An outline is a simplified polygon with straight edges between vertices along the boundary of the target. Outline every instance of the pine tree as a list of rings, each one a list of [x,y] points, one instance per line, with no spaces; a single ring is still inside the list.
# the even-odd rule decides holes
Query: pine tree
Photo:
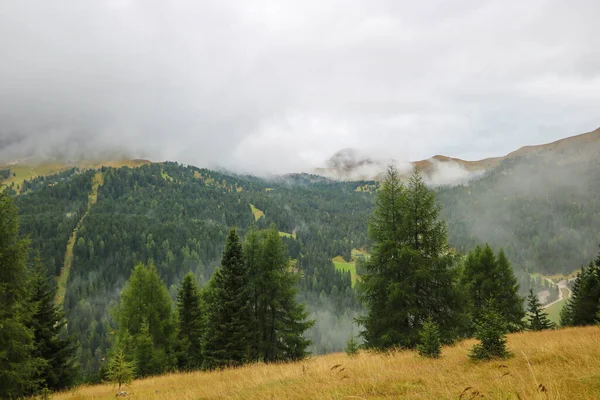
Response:
[[[308,315],[303,304],[296,302],[298,275],[291,270],[289,257],[277,229],[271,228],[261,232],[257,241],[251,236],[246,248],[246,264],[252,267],[251,287],[254,292],[251,297],[256,301],[255,322],[260,340],[258,351],[258,359],[268,362],[302,359],[308,354],[306,350],[310,343],[304,336],[304,332],[312,326],[314,322],[305,320]],[[250,244],[258,245],[258,252],[254,254]]]
[[[38,257],[31,272],[31,300],[35,307],[35,311],[30,322],[30,326],[33,331],[35,347],[33,356],[44,361],[43,365],[36,373],[37,378],[41,380],[41,385],[52,390],[58,390],[66,388],[72,385],[77,377],[78,371],[75,361],[76,353],[76,347],[73,337],[66,336],[66,320],[62,311],[54,303],[57,287],[51,284]]]
[[[583,266],[574,283],[571,296],[567,301],[560,314],[562,326],[582,326],[595,324],[595,318],[600,302],[600,268],[590,262],[587,268]]]
[[[494,303],[490,301],[486,303],[482,311],[480,318],[476,324],[475,338],[481,341],[471,349],[470,357],[475,360],[490,360],[496,358],[506,358],[511,355],[506,348],[506,334],[508,331],[507,325],[502,314],[497,311]]]
[[[180,353],[179,360],[179,367],[185,370],[199,369],[202,365],[202,340],[204,333],[205,320],[204,307],[201,297],[200,290],[197,284],[195,275],[190,272],[184,278],[181,284],[177,297],[178,333],[179,349]]]
[[[136,348],[149,348],[152,352],[134,351],[139,376],[146,376],[160,373],[171,370],[175,367],[175,330],[176,326],[172,309],[172,304],[166,286],[160,278],[155,265],[146,266],[142,264],[137,264],[134,269],[122,292],[119,306],[116,313],[119,327],[118,336],[122,341],[125,337],[131,336],[131,340]]]
[[[535,295],[532,288],[530,288],[528,298],[527,297],[528,305],[528,328],[533,331],[540,331],[542,330],[553,329],[556,325],[548,319],[548,315],[543,309],[537,295]]]
[[[17,211],[11,198],[4,193],[0,192],[0,364],[0,398],[17,398],[24,394],[32,392],[38,388],[41,379],[36,378],[38,369],[43,367],[43,361],[32,355],[35,349],[33,332],[30,327],[31,319],[35,309],[29,298],[30,296],[26,269],[29,245],[27,241],[18,239],[19,225]]]
[[[505,254],[502,250],[496,256],[488,244],[483,248],[479,246],[468,254],[465,260],[461,280],[461,285],[464,289],[473,321],[476,325],[482,315],[483,309],[490,300],[494,301],[496,309],[501,313],[510,332],[520,331],[523,327],[523,319],[525,315],[523,307],[523,299],[518,295],[519,286]]]
[[[114,351],[109,358],[107,369],[107,373],[108,381],[118,385],[118,390],[121,390],[122,385],[126,385],[132,382],[133,380],[136,367],[134,362],[128,361],[124,350],[120,348]]]
[[[204,347],[204,367],[209,369],[230,366],[238,366],[249,361],[251,355],[252,331],[248,328],[252,326],[251,292],[249,286],[250,280],[247,267],[244,261],[242,247],[236,230],[232,227],[227,238],[220,268],[216,270],[210,283],[207,308],[207,329]]]
[[[418,353],[422,356],[430,358],[439,358],[441,354],[441,343],[440,338],[439,327],[430,316],[426,322],[423,325],[420,335],[421,342],[417,347]]]
[[[419,342],[419,329],[430,315],[439,324],[442,341],[447,343],[454,340],[462,322],[462,313],[459,294],[455,284],[456,277],[454,257],[447,244],[445,223],[439,220],[440,209],[436,204],[433,192],[426,187],[420,173],[416,169],[406,189],[401,183],[395,167],[390,167],[377,197],[376,208],[369,224],[369,235],[374,244],[370,258],[364,265],[364,272],[361,276],[360,296],[367,309],[367,314],[356,319],[365,328],[361,335],[365,340],[365,347],[383,350],[396,347],[414,348]]]

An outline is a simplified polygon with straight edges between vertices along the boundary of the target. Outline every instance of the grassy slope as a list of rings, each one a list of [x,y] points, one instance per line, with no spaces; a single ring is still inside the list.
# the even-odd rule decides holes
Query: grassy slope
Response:
[[[344,271],[350,271],[351,273],[352,284],[354,285],[358,277],[356,270],[356,261],[358,257],[369,257],[369,254],[365,251],[358,249],[352,249],[351,253],[352,257],[351,261],[346,261],[343,257],[339,256],[336,257],[332,260],[337,270]]]
[[[254,205],[250,204],[251,211],[255,219],[255,221],[257,221],[264,216],[264,212],[255,207]]]
[[[473,392],[477,391],[488,399],[600,399],[600,327],[587,327],[533,333],[529,332],[511,335],[508,344],[515,357],[502,361],[495,361],[477,364],[470,361],[467,355],[474,341],[465,341],[455,346],[443,349],[443,358],[439,360],[420,359],[414,352],[400,352],[390,355],[362,354],[355,358],[348,358],[344,353],[316,357],[296,364],[254,365],[241,368],[209,373],[203,372],[176,374],[137,381],[125,388],[131,399],[287,399],[474,399]],[[113,399],[117,390],[114,385],[81,387],[73,391],[52,396],[55,400],[97,399]],[[538,390],[541,384],[546,389],[543,393]],[[469,387],[464,396],[459,396]]]
[[[91,207],[96,204],[97,200],[99,187],[103,185],[104,179],[102,172],[97,172],[94,178],[91,191],[88,196],[88,207],[86,213],[82,216],[68,241],[64,259],[64,264],[57,279],[57,283],[58,289],[55,298],[55,303],[59,305],[63,304],[73,260],[73,255],[74,247],[76,243],[78,230],[82,225]]]

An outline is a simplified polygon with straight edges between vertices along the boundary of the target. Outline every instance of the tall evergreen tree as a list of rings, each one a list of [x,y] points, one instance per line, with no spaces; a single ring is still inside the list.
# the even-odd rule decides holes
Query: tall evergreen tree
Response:
[[[530,288],[529,293],[527,300],[528,304],[528,328],[533,331],[537,331],[550,329],[554,328],[555,324],[549,320],[547,313],[543,309],[537,295],[533,292],[533,288]]]
[[[64,314],[54,302],[57,287],[51,284],[38,256],[31,272],[31,300],[35,306],[35,311],[30,322],[30,326],[33,330],[35,347],[33,352],[33,356],[45,361],[35,376],[41,380],[41,385],[52,390],[58,390],[66,388],[72,385],[77,377],[78,369],[75,362],[76,350],[74,339],[66,334],[66,321]]]
[[[202,341],[204,333],[205,321],[204,307],[199,288],[196,281],[196,276],[190,271],[184,278],[181,284],[177,297],[178,333],[179,353],[179,367],[186,370],[199,369],[202,365]]]
[[[35,306],[29,300],[30,295],[27,278],[28,241],[18,239],[19,225],[17,211],[11,198],[0,191],[0,398],[16,398],[26,393],[30,393],[38,388],[41,380],[37,375],[37,370],[43,366],[43,361],[32,355],[35,350],[33,330],[29,327]]]
[[[296,302],[298,275],[291,270],[289,257],[278,231],[273,228],[262,231],[258,241],[253,238],[251,233],[246,248],[245,258],[248,266],[254,264],[251,277],[252,287],[255,292],[251,298],[256,299],[255,322],[260,340],[258,351],[258,359],[268,362],[287,360],[295,360],[303,358],[308,354],[306,350],[310,343],[303,335],[315,322],[306,320],[308,315],[303,304]],[[253,253],[252,244],[258,244],[258,257]]]
[[[582,267],[573,285],[571,296],[567,301],[561,312],[560,317],[562,326],[582,326],[595,324],[600,301],[600,268],[591,262],[587,267]]]
[[[137,264],[134,269],[122,292],[117,314],[119,329],[118,335],[120,340],[124,342],[128,352],[135,353],[138,377],[162,373],[175,367],[175,322],[172,310],[172,304],[165,284],[160,278],[155,265],[146,266],[142,264]],[[128,351],[133,348],[137,348],[134,352]]]
[[[488,244],[483,248],[479,246],[468,254],[464,263],[461,284],[465,291],[473,321],[477,323],[481,316],[487,302],[494,301],[496,311],[500,312],[507,325],[509,331],[514,332],[522,329],[524,316],[523,299],[518,295],[519,286],[505,254],[502,250],[496,256]]]
[[[371,257],[364,265],[364,273],[361,277],[361,297],[368,313],[356,320],[365,327],[362,334],[367,348],[384,349],[398,346],[412,348],[419,343],[419,329],[430,315],[439,326],[443,342],[449,342],[453,340],[461,323],[461,308],[455,282],[454,258],[447,244],[445,223],[439,220],[440,209],[436,204],[433,192],[427,188],[420,173],[416,169],[406,189],[401,182],[397,171],[394,167],[390,167],[377,198],[376,208],[369,224],[369,234],[374,244]]]
[[[209,368],[219,368],[229,366],[238,366],[248,361],[251,355],[252,332],[250,329],[252,325],[252,311],[251,304],[252,300],[249,285],[250,280],[247,266],[244,261],[242,247],[236,230],[232,227],[227,238],[221,264],[221,268],[217,269],[210,283],[207,310],[207,329],[204,348],[204,367]]]

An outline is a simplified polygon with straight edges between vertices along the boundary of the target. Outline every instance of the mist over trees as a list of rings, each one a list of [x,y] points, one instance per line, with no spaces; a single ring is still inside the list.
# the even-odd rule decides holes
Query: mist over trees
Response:
[[[236,226],[246,263],[254,269],[261,267],[264,275],[256,281],[252,299],[255,320],[266,321],[252,328],[254,344],[266,337],[281,338],[269,309],[278,309],[280,298],[288,305],[286,316],[298,316],[300,334],[280,349],[268,341],[253,346],[243,360],[278,360],[343,350],[352,330],[370,326],[374,333],[363,332],[364,346],[376,348],[414,347],[420,344],[424,322],[431,316],[444,343],[472,335],[480,304],[487,294],[499,302],[498,310],[510,330],[522,329],[518,319],[523,313],[522,295],[531,287],[537,292],[545,283],[530,277],[528,271],[545,270],[553,256],[561,252],[566,272],[575,268],[569,257],[589,260],[587,247],[594,240],[593,225],[597,201],[582,190],[549,194],[557,197],[552,209],[552,220],[547,217],[548,207],[536,208],[536,204],[551,204],[551,199],[521,196],[518,189],[504,199],[491,194],[508,186],[507,176],[526,168],[539,172],[540,162],[523,159],[505,163],[468,186],[430,190],[416,174],[408,183],[396,182],[395,192],[376,182],[337,182],[302,173],[271,181],[245,176],[236,176],[170,163],[148,165],[138,168],[103,168],[99,171],[70,170],[60,174],[26,181],[19,192],[7,187],[4,194],[14,198],[21,221],[20,238],[28,237],[51,285],[65,264],[65,247],[85,213],[86,218],[77,231],[64,305],[68,325],[59,329],[61,338],[74,337],[80,377],[76,381],[95,382],[106,376],[109,359],[119,348],[135,366],[134,376],[145,376],[176,369],[189,370],[205,366],[204,350],[214,272],[221,269],[222,252],[231,226]],[[149,278],[163,307],[164,326],[158,328],[152,321],[154,310],[136,322],[133,333],[119,333],[119,296],[138,264],[153,272]],[[372,255],[357,263],[360,280],[353,286],[350,271],[338,271],[331,260],[338,255],[350,261],[354,249],[369,250]],[[571,233],[580,228],[586,238],[578,246],[544,246],[545,239],[557,244],[571,235],[546,238],[568,219]],[[569,310],[581,309],[592,310],[598,302],[574,300],[594,298],[593,274],[586,272],[585,294],[568,302]],[[385,293],[397,306],[385,311],[365,298],[365,310],[355,292],[362,286],[361,296]],[[486,198],[513,220],[513,212],[522,217],[515,224],[515,236],[506,236],[506,219],[494,210],[481,212]],[[105,181],[98,189],[98,202],[88,209],[88,201],[95,173],[101,173]],[[270,294],[263,286],[275,276],[287,285]],[[564,317],[564,326],[593,323],[592,319],[574,319],[575,310]],[[484,222],[493,215],[498,224],[482,223],[480,232],[472,229],[478,215]],[[520,204],[538,218],[532,219],[519,210]],[[395,316],[392,328],[384,324],[388,314]],[[276,269],[263,269],[266,257]],[[367,323],[369,313],[383,316]],[[250,205],[264,213],[253,217]],[[494,280],[481,272],[494,270]],[[366,324],[357,328],[355,318]],[[305,310],[293,305],[306,304]]]

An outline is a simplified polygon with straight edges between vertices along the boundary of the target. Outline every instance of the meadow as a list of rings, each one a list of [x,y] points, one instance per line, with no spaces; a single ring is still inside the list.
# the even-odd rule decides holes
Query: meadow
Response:
[[[412,399],[541,399],[599,399],[600,393],[600,326],[520,333],[509,335],[508,346],[513,355],[510,359],[475,363],[467,357],[475,340],[468,340],[443,349],[441,359],[433,360],[421,358],[413,351],[401,351],[384,354],[363,352],[354,358],[341,353],[313,357],[301,362],[282,364],[258,364],[212,372],[198,372],[168,375],[135,381],[124,388],[130,399],[194,400],[199,399]],[[94,386],[83,386],[69,392],[54,394],[53,398],[59,400],[99,399],[113,399],[118,391],[117,386],[107,384]]]

